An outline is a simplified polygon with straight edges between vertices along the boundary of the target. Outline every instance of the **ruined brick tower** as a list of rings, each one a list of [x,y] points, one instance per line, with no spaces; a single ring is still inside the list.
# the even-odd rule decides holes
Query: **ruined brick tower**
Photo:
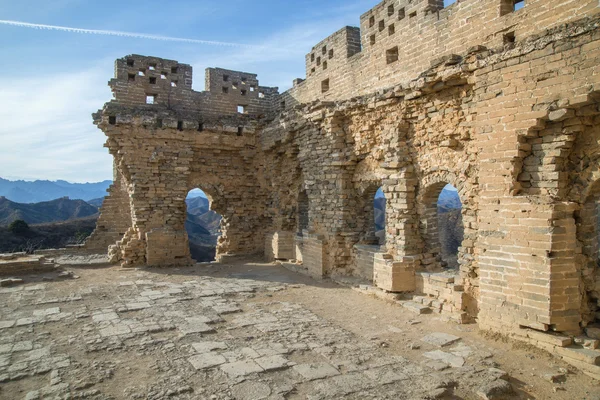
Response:
[[[184,223],[186,215],[185,197],[190,189],[200,188],[210,197],[212,208],[223,216],[217,259],[262,254],[268,259],[297,260],[310,276],[354,275],[371,281],[382,290],[422,294],[439,311],[459,321],[476,320],[483,328],[507,331],[525,328],[574,334],[600,319],[600,282],[598,270],[598,202],[600,198],[600,9],[597,0],[525,0],[523,9],[515,9],[515,0],[460,0],[445,9],[441,0],[386,0],[360,17],[360,28],[345,27],[316,45],[306,56],[306,80],[296,79],[292,89],[280,94],[277,88],[261,87],[255,74],[208,68],[205,92],[192,91],[192,67],[175,61],[132,55],[116,60],[115,77],[109,83],[115,96],[93,119],[108,138],[106,146],[114,157],[115,180],[87,249],[107,249],[112,260],[126,266],[187,264],[191,262]],[[459,270],[442,270],[435,212],[438,195],[447,183],[456,186],[463,206],[464,239],[458,253]],[[379,186],[386,195],[386,246],[373,246],[372,198]]]

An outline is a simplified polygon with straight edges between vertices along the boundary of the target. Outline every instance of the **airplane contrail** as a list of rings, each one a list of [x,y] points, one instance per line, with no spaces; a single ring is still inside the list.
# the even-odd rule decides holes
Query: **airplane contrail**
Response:
[[[247,48],[262,48],[262,46],[238,43],[204,40],[184,38],[173,37],[158,35],[129,32],[106,30],[101,30],[78,28],[50,25],[38,24],[9,20],[0,20],[0,25],[8,25],[26,28],[52,30],[84,34],[90,34],[125,37],[152,40],[180,42],[216,46],[238,47]]]

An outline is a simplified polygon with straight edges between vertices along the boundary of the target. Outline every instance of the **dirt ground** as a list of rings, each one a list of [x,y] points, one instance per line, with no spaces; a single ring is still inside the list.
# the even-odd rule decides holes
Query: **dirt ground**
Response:
[[[551,399],[600,399],[600,384],[543,351],[479,332],[475,324],[458,325],[431,315],[416,315],[405,309],[329,281],[316,281],[272,264],[244,262],[229,264],[199,264],[190,268],[127,270],[116,267],[70,267],[77,279],[59,279],[56,274],[28,276],[24,285],[0,289],[0,399],[11,399],[283,399],[390,398],[399,399]],[[443,345],[421,340],[433,332],[453,343]]]

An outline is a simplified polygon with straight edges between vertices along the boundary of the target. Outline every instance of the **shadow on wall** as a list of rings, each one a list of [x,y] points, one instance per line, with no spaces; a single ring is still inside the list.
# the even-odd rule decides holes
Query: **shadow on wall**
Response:
[[[190,191],[186,199],[187,211],[187,217],[185,227],[188,234],[191,255],[193,259],[199,262],[207,262],[215,260],[217,242],[220,235],[220,229],[221,215],[211,210],[209,201],[204,193],[199,189],[195,189]]]

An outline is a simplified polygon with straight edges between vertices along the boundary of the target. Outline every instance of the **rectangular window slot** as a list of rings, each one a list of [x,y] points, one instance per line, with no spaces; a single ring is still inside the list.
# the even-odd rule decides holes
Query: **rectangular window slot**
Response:
[[[145,76],[145,74],[144,70],[139,70],[138,73],[139,76]]]
[[[387,64],[390,64],[395,62],[398,61],[399,57],[398,47],[396,45],[396,47],[389,49],[386,52],[386,60]]]
[[[327,93],[325,92],[329,91],[330,86],[329,82],[330,83],[329,79],[325,79],[327,80],[323,80],[321,84],[322,93]]]
[[[393,16],[394,14],[394,5],[389,5],[388,8],[388,16]]]
[[[385,22],[386,21],[383,20],[379,21],[379,30],[380,32],[384,30],[385,28]]]
[[[405,8],[401,8],[398,12],[398,20],[401,20],[405,18]]]
[[[242,96],[246,96],[247,92],[246,90],[241,90],[241,94]]]
[[[329,51],[329,59],[332,59],[334,56],[334,51],[335,50],[331,49]]]
[[[281,104],[281,108],[284,109],[285,109],[286,105],[286,103],[287,102],[283,101],[279,104]]]
[[[228,82],[229,80],[229,75],[223,75],[223,82]]]
[[[238,127],[237,136],[242,136],[243,134],[243,129],[245,128],[241,127]]]
[[[246,112],[246,106],[242,105],[238,105],[237,108],[237,112],[241,114],[245,114]]]
[[[517,11],[521,9],[525,6],[525,0],[514,0],[513,9],[513,11]]]
[[[325,45],[322,49],[322,54],[325,55],[327,54],[327,48]]]
[[[198,126],[198,131],[200,132],[204,131],[204,126],[202,122],[200,122]]]
[[[311,62],[314,62],[315,60],[315,56],[313,52],[311,55]]]
[[[264,98],[265,96],[264,92],[259,92],[258,95],[259,98]]]
[[[156,104],[157,99],[157,95],[155,94],[148,94],[150,95],[146,95],[146,104]]]
[[[127,66],[132,67],[134,66],[134,60],[132,59],[128,59],[127,62]]]
[[[371,35],[369,39],[370,39],[370,44],[373,45],[376,43],[376,35],[374,34],[372,35]]]
[[[156,68],[156,64],[150,64],[148,68],[150,70],[155,70]]]
[[[178,68],[179,67],[175,66],[171,68],[171,73],[176,74],[178,73]]]
[[[226,94],[229,92],[229,88],[224,86],[222,87],[222,91],[225,95]]]
[[[178,121],[177,124],[177,130],[179,131],[183,131],[183,121]]]
[[[137,75],[133,74],[128,74],[128,81],[132,82],[135,81],[135,76]]]
[[[316,68],[315,70],[314,66],[311,70],[311,74],[316,72]]]
[[[255,87],[254,86],[250,86],[250,92],[254,92],[255,91]]]
[[[109,124],[111,125],[115,125],[116,123],[116,116],[109,116]]]
[[[321,64],[321,57],[318,57],[317,60],[317,66],[320,66]]]
[[[150,77],[149,79],[149,83],[153,85],[156,84],[156,78],[154,77]]]
[[[174,80],[172,82],[171,80],[170,86],[173,87],[177,87],[178,83],[178,81]]]
[[[157,125],[156,123],[157,128],[162,128],[163,126],[163,120],[161,119],[157,119]]]
[[[328,66],[327,61],[324,61],[323,64],[323,70],[326,70]]]
[[[233,82],[232,85],[232,89],[234,89],[234,90],[238,88],[239,84],[238,82]]]
[[[373,16],[371,16],[369,20],[369,26],[370,28],[374,26],[375,24],[375,17]]]
[[[415,11],[413,12],[410,14],[409,13],[409,18],[413,18],[417,16],[417,12]]]
[[[166,80],[167,79],[167,75],[169,75],[165,72],[161,72],[161,76],[160,77],[162,80]]]
[[[388,32],[390,36],[394,34],[395,32],[395,28],[394,24],[390,24],[388,28]]]
[[[245,85],[247,81],[247,78],[243,77],[241,79],[241,83]]]

